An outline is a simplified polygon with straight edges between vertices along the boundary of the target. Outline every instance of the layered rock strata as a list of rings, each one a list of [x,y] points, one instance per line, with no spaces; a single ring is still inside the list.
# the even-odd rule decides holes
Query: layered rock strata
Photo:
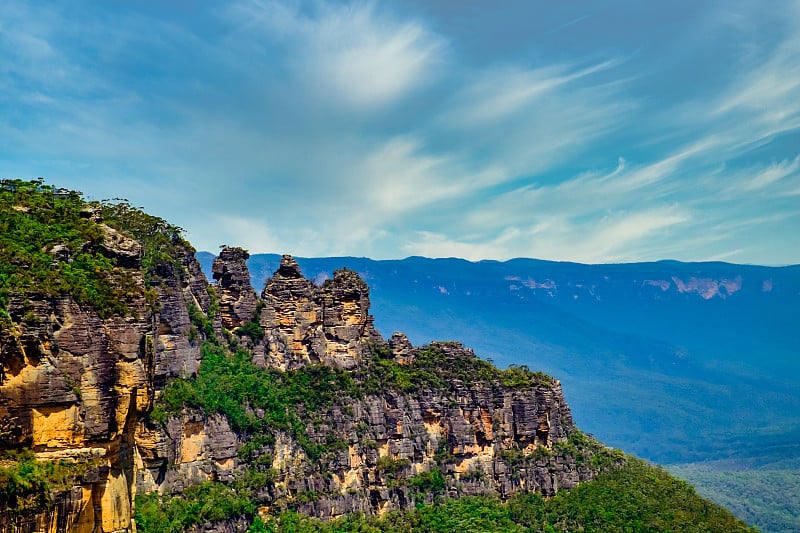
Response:
[[[355,272],[345,269],[337,271],[331,279],[325,281],[321,287],[316,286],[302,275],[296,261],[290,256],[284,255],[277,273],[267,281],[261,296],[263,304],[259,322],[266,332],[265,353],[266,365],[284,370],[301,368],[307,365],[320,363],[340,368],[353,369],[364,356],[367,341],[382,342],[381,336],[374,328],[374,319],[369,313],[369,287]]]
[[[288,508],[323,518],[331,518],[354,512],[376,513],[413,509],[420,499],[430,501],[436,496],[489,495],[507,497],[519,491],[535,491],[549,496],[593,477],[596,473],[586,460],[558,443],[566,443],[575,429],[559,383],[551,379],[521,390],[495,381],[466,382],[452,380],[442,387],[422,387],[412,392],[388,390],[356,398],[345,396],[328,409],[308,415],[304,430],[312,444],[324,447],[334,441],[330,451],[312,461],[299,443],[284,431],[275,431],[264,446],[255,452],[255,462],[269,461],[273,479],[258,495],[264,514]],[[262,308],[259,321],[265,332],[263,339],[252,347],[255,362],[288,372],[319,364],[349,370],[360,380],[369,375],[374,348],[382,348],[396,364],[413,368],[421,350],[434,350],[447,366],[475,361],[475,353],[456,342],[438,343],[415,349],[403,333],[395,333],[387,344],[376,331],[369,310],[369,288],[357,274],[343,268],[318,287],[303,276],[294,258],[283,256],[279,269],[267,282],[261,296]],[[208,443],[204,479],[223,479],[231,473],[223,464],[229,457]],[[420,494],[408,480],[435,471],[443,474],[446,484],[443,494]],[[173,447],[165,458],[178,471],[182,470],[185,451]],[[167,428],[187,427],[186,413],[168,423]],[[159,489],[169,491],[176,483],[169,480]],[[240,461],[233,470],[249,468]],[[234,270],[216,262],[216,268]]]
[[[148,417],[169,378],[193,376],[198,369],[204,332],[195,327],[198,319],[216,323],[216,331],[250,349],[256,364],[286,372],[320,364],[348,372],[364,386],[378,353],[403,367],[413,368],[425,350],[433,350],[449,365],[471,364],[476,355],[457,343],[437,343],[417,349],[399,332],[386,343],[374,327],[369,310],[369,288],[357,274],[343,268],[318,287],[303,276],[295,260],[286,255],[259,298],[250,287],[246,250],[225,247],[213,267],[216,286],[208,285],[188,248],[180,259],[183,273],[148,288],[133,255],[142,249],[109,232],[103,254],[118,254],[139,292],[127,302],[127,315],[103,319],[69,298],[12,299],[10,307],[14,328],[0,334],[6,365],[0,392],[0,447],[30,446],[39,458],[88,463],[88,471],[41,512],[12,517],[0,507],[0,533],[40,531],[82,533],[133,531],[131,516],[136,491],[172,493],[206,480],[229,482],[251,466],[236,453],[250,436],[235,433],[224,416],[188,408],[159,422]],[[327,451],[312,461],[300,443],[288,431],[273,429],[249,459],[270,466],[270,479],[257,495],[262,514],[288,508],[328,519],[355,511],[372,513],[411,508],[435,497],[488,494],[504,497],[528,489],[550,495],[595,475],[590,465],[558,444],[567,442],[575,429],[558,381],[542,381],[524,388],[508,386],[495,379],[466,382],[453,379],[441,386],[424,385],[407,391],[389,389],[348,396],[302,419],[308,442]],[[444,484],[436,494],[417,490],[411,480],[432,472],[442,476]],[[252,334],[254,319],[264,334]],[[211,314],[218,299],[219,317]]]
[[[217,288],[219,295],[219,311],[222,324],[227,330],[232,330],[254,320],[258,302],[258,298],[250,283],[250,276],[246,263],[250,253],[241,248],[225,246],[212,266],[213,277],[217,282]]]
[[[54,500],[44,512],[12,516],[0,505],[0,533],[36,531],[86,533],[130,530],[141,419],[152,409],[159,390],[170,377],[191,375],[200,365],[200,345],[189,340],[190,321],[188,303],[208,311],[210,302],[205,279],[189,248],[184,249],[180,260],[183,276],[163,279],[157,286],[147,287],[139,265],[142,246],[108,227],[105,231],[101,252],[117,261],[136,290],[126,302],[127,314],[103,319],[90,308],[82,307],[72,298],[30,294],[11,298],[8,309],[13,325],[0,331],[0,348],[4,355],[3,374],[0,383],[0,418],[6,427],[0,435],[0,449],[32,448],[37,459],[85,465],[85,471],[72,490],[53,495]]]

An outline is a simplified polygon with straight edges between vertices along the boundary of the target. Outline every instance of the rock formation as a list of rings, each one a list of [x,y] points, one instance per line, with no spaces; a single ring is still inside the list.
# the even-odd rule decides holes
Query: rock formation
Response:
[[[224,328],[232,330],[254,320],[257,306],[257,297],[250,283],[250,275],[246,265],[249,253],[241,248],[234,248],[225,246],[218,257],[214,262],[212,268],[214,278],[217,282],[217,288],[219,293],[220,317]]]
[[[186,248],[178,259],[186,270],[186,279],[167,279],[147,290],[144,277],[137,267],[141,246],[110,228],[104,232],[102,253],[118,259],[136,290],[126,304],[128,314],[101,319],[93,309],[79,306],[73,298],[31,294],[10,299],[8,310],[13,326],[0,331],[0,349],[4,354],[3,374],[0,383],[0,419],[7,421],[0,448],[30,447],[39,460],[85,464],[88,468],[72,489],[56,495],[53,503],[41,512],[12,517],[0,505],[0,531],[67,531],[79,533],[122,531],[130,529],[131,504],[135,489],[141,420],[152,408],[155,397],[168,378],[195,373],[200,363],[199,346],[189,340],[190,319],[187,307],[189,300],[207,311],[210,303],[204,278],[193,257],[193,250]]]
[[[558,448],[576,429],[557,380],[545,379],[533,386],[518,388],[495,381],[469,382],[454,380],[441,387],[421,386],[413,391],[379,390],[354,399],[342,392],[341,400],[305,418],[303,430],[311,445],[329,450],[313,459],[296,438],[279,428],[245,462],[235,454],[235,437],[223,417],[204,417],[190,409],[168,419],[163,431],[152,430],[139,446],[146,472],[138,477],[139,490],[170,492],[203,480],[228,480],[252,461],[270,466],[271,483],[261,492],[259,502],[264,513],[289,508],[327,519],[350,513],[413,509],[420,497],[430,502],[434,494],[421,494],[403,480],[431,471],[440,472],[447,483],[443,496],[481,495],[509,496],[523,489],[550,495],[593,477],[595,471],[572,451]],[[368,377],[377,356],[384,352],[395,362],[406,367],[431,354],[456,366],[476,363],[475,353],[457,343],[438,343],[416,348],[399,332],[386,344],[372,326],[367,285],[353,271],[341,270],[319,288],[303,276],[294,258],[284,256],[278,269],[262,291],[260,321],[265,335],[251,347],[256,362],[285,372],[322,365],[349,371],[360,380]],[[248,279],[239,255],[226,255],[215,262],[215,272],[237,272],[240,280]],[[221,282],[216,289],[225,297]]]
[[[379,333],[374,329],[373,318],[369,314],[369,287],[355,272],[344,269],[336,272],[333,278],[325,281],[322,287],[317,287],[302,275],[296,261],[290,256],[284,255],[278,270],[267,282],[261,296],[264,306],[260,316],[260,323],[266,332],[266,343],[265,356],[268,365],[282,370],[302,368],[307,365],[320,363],[346,369],[354,368],[365,354],[366,341],[382,342]]]
[[[288,508],[327,519],[351,512],[381,513],[393,509],[409,509],[434,497],[487,494],[505,497],[525,489],[549,495],[592,477],[595,471],[564,444],[576,430],[558,382],[549,378],[514,385],[503,382],[504,375],[455,342],[414,348],[404,335],[395,333],[387,344],[375,329],[369,311],[369,287],[356,273],[343,268],[318,287],[304,277],[293,258],[286,255],[258,298],[250,286],[246,250],[224,247],[213,268],[216,285],[208,285],[187,246],[159,271],[166,276],[148,280],[142,270],[142,246],[121,231],[104,225],[97,252],[113,259],[131,285],[125,313],[104,318],[71,297],[27,294],[9,298],[10,326],[0,331],[3,371],[0,392],[0,449],[31,448],[38,460],[64,462],[77,468],[71,481],[24,514],[0,504],[0,533],[40,531],[82,533],[133,531],[132,512],[136,493],[174,493],[203,481],[229,482],[256,465],[269,467],[269,477],[257,495],[262,514]],[[298,404],[295,426],[267,428],[247,454],[239,453],[253,435],[238,431],[223,415],[191,406],[164,414],[160,402],[163,389],[173,379],[195,376],[201,363],[201,342],[221,334],[234,346],[247,348],[255,363],[273,371],[289,372],[323,366],[344,373],[361,392],[342,392],[339,399],[312,412]],[[375,381],[375,376],[395,364],[423,380],[413,387],[402,382]],[[418,491],[409,480],[434,471],[443,481],[438,493]],[[439,379],[451,367],[475,373],[476,379]],[[265,416],[261,410],[250,409],[256,420]],[[69,261],[69,255],[58,251],[53,254]]]

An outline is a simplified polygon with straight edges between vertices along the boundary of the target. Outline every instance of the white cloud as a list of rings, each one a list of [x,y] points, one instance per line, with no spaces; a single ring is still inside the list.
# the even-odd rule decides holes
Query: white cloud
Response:
[[[737,76],[726,90],[709,107],[708,120],[723,121],[719,124],[732,136],[731,148],[736,151],[756,148],[770,142],[776,136],[800,129],[800,3],[790,2],[779,7],[781,15],[781,23],[767,29],[779,36],[778,44],[772,45],[770,39],[762,39],[760,45],[754,45],[743,57]],[[764,23],[756,18],[752,24]],[[768,28],[759,28],[764,31]]]
[[[443,120],[449,123],[460,127],[479,128],[496,121],[506,119],[512,114],[529,111],[529,106],[558,89],[564,90],[566,85],[615,66],[616,62],[607,61],[584,69],[576,69],[568,65],[557,65],[531,69],[508,66],[501,68],[494,68],[477,74],[476,78],[453,99],[454,110],[446,114]]]
[[[360,182],[364,201],[371,205],[378,219],[397,214],[411,212],[424,206],[457,199],[497,184],[504,177],[499,170],[489,168],[477,171],[459,161],[453,154],[445,153],[429,155],[424,152],[424,145],[420,140],[412,137],[392,138],[371,152],[355,158],[352,178]]]
[[[639,250],[646,246],[648,241],[665,236],[676,227],[692,220],[688,212],[674,206],[612,213],[589,225],[569,217],[557,214],[547,215],[532,215],[529,225],[507,226],[490,228],[482,235],[465,235],[447,236],[441,233],[429,232],[420,232],[402,248],[408,255],[425,255],[433,257],[455,256],[475,260],[490,258],[497,259],[509,259],[515,257],[528,257],[587,262],[613,262],[622,260],[653,259],[639,254]]]
[[[267,31],[272,37],[288,42],[286,61],[315,99],[358,110],[372,110],[393,103],[428,83],[435,74],[434,67],[441,62],[445,43],[442,37],[431,32],[420,22],[399,19],[383,11],[379,12],[373,3],[359,2],[340,4],[321,2],[306,10],[289,7],[286,3],[253,1],[245,4],[236,4],[234,10],[240,20],[246,21],[245,28],[250,31]]]
[[[310,67],[309,76],[316,82],[326,85],[352,106],[372,108],[394,101],[429,81],[428,77],[442,45],[440,40],[426,31],[419,23],[376,22],[372,7],[357,6],[344,13],[336,11],[323,18],[313,32],[312,51],[314,58],[306,68]]]
[[[212,243],[205,247],[210,251],[215,252],[218,246],[225,244],[233,246],[240,246],[249,250],[288,251],[292,249],[283,239],[278,237],[275,232],[264,219],[254,219],[223,212],[225,213],[208,213],[207,218],[212,222],[206,228],[201,238],[203,243]]]
[[[449,83],[460,83],[464,87],[441,104],[441,110],[434,115],[431,135],[440,143],[447,140],[459,156],[503,170],[506,181],[517,180],[548,171],[572,159],[579,158],[593,142],[619,131],[628,121],[639,104],[625,92],[626,82],[609,83],[597,77],[601,73],[609,76],[620,61],[609,60],[581,69],[564,62],[532,68],[507,64],[502,67],[490,67],[461,74]]]
[[[428,257],[457,257],[475,261],[487,258],[500,259],[508,259],[508,244],[519,236],[520,232],[515,228],[507,228],[502,234],[491,239],[464,240],[440,233],[425,231],[419,231],[401,248],[406,256],[417,255]]]
[[[797,172],[800,167],[800,155],[792,161],[786,160],[771,164],[765,168],[755,169],[747,169],[734,173],[745,177],[744,181],[734,185],[731,189],[734,191],[741,190],[739,191],[750,192],[767,188],[777,184],[783,180],[792,176],[799,177]]]

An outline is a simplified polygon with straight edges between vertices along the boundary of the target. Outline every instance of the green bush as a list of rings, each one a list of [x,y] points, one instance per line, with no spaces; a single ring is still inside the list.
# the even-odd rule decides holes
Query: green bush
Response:
[[[471,384],[481,382],[490,386],[499,385],[515,389],[528,389],[540,385],[552,386],[555,382],[553,378],[540,372],[533,372],[523,365],[513,365],[506,370],[499,369],[487,361],[473,357],[452,356],[448,354],[438,345],[434,344],[417,350],[411,364],[401,364],[391,359],[387,347],[374,343],[371,347],[373,357],[359,370],[359,378],[366,394],[379,394],[388,390],[411,392],[426,389],[449,389],[459,382]]]
[[[244,517],[252,519],[255,515],[256,507],[251,499],[252,495],[246,490],[241,490],[216,482],[205,482],[187,488],[179,495],[162,496],[156,493],[145,495],[137,495],[134,516],[138,532],[143,533],[182,533],[188,528],[195,525],[218,521],[233,517]]]
[[[123,268],[96,250],[103,237],[103,229],[85,214],[87,209],[100,210],[106,224],[131,235],[143,245],[142,269],[147,279],[181,276],[184,270],[180,260],[182,248],[191,249],[182,237],[182,230],[123,202],[87,203],[75,190],[64,193],[42,181],[4,180],[0,183],[0,310],[0,324],[10,325],[7,309],[9,294],[71,295],[80,305],[91,307],[103,318],[127,312],[126,300],[138,295],[140,290]],[[64,260],[57,259],[47,252],[56,246],[63,247],[68,257]]]
[[[264,330],[257,321],[251,321],[235,329],[234,332],[239,335],[243,335],[248,336],[257,344],[264,338],[265,334]]]
[[[92,462],[74,463],[63,460],[55,461],[37,461],[30,449],[22,449],[18,451],[11,450],[5,451],[0,458],[0,509],[6,509],[12,517],[18,517],[30,512],[35,512],[49,507],[54,493],[66,490],[73,486],[79,479],[93,464]]]
[[[163,392],[159,403],[167,413],[177,413],[185,406],[202,408],[206,413],[220,413],[226,417],[234,430],[250,438],[279,430],[288,431],[303,448],[312,461],[331,451],[342,449],[347,443],[329,434],[324,442],[312,442],[307,433],[306,428],[313,414],[331,406],[340,399],[348,397],[355,398],[360,396],[359,387],[350,374],[345,371],[321,365],[307,367],[301,370],[282,371],[259,367],[252,363],[251,354],[244,350],[231,351],[213,342],[205,341],[201,348],[202,361],[197,377],[170,381]],[[255,409],[262,411],[264,415],[256,416]]]

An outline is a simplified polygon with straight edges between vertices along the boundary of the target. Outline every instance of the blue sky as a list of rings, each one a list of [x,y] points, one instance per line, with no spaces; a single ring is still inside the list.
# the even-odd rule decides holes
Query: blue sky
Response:
[[[504,259],[521,256],[597,263],[677,258],[772,264],[800,263],[800,1],[553,2],[401,1],[393,2],[168,1],[44,3],[7,0],[0,4],[0,176],[34,178],[81,190],[92,198],[122,197],[185,228],[197,249],[215,251],[220,244],[242,245],[254,252],[287,252],[302,256],[352,255],[394,259],[411,255]]]

